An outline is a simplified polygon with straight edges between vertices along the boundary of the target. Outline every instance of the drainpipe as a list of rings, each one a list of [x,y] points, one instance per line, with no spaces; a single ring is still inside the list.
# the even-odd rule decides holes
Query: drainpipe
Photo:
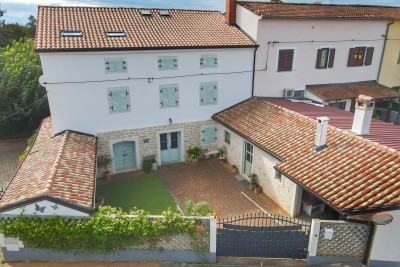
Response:
[[[253,70],[252,85],[252,92],[251,97],[255,96],[254,95],[254,91],[255,79],[255,73],[256,57],[256,52],[258,47],[255,47],[253,61]]]
[[[387,26],[385,37],[383,51],[382,49],[382,54],[381,58],[380,63],[378,74],[377,80],[379,83],[379,81],[381,74],[382,68],[384,56],[386,49],[386,47],[388,36],[390,26],[394,24],[394,21],[392,21],[388,23]]]

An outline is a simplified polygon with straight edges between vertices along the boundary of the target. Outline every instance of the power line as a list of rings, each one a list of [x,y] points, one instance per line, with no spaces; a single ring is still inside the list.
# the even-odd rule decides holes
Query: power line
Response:
[[[29,105],[25,107],[20,109],[20,110],[13,113],[9,115],[8,116],[1,119],[0,118],[0,123],[6,120],[15,115],[20,113],[26,109],[27,108],[34,105],[35,104],[42,100],[46,97],[46,94],[44,95],[34,102]]]

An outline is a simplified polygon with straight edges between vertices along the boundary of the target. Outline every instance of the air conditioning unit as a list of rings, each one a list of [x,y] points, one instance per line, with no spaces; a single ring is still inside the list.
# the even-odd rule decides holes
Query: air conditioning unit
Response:
[[[299,99],[304,98],[305,96],[305,90],[295,90],[294,93],[294,97],[292,98]]]
[[[295,90],[293,89],[286,88],[288,89],[284,89],[284,95],[285,99],[290,99],[294,98]]]

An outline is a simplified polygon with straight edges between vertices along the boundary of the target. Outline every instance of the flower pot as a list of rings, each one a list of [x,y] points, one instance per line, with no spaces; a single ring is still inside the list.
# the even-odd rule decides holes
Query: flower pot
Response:
[[[103,174],[103,178],[108,181],[110,180],[112,175],[111,172],[106,172]]]
[[[219,157],[221,163],[226,163],[227,161],[225,157]]]
[[[262,193],[262,187],[256,187],[253,189],[256,194]]]

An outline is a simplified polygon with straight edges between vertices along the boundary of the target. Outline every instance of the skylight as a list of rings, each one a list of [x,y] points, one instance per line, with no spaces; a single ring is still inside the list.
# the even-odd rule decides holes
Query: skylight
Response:
[[[108,31],[107,33],[106,31],[106,36],[109,37],[126,37],[126,33],[121,31]]]
[[[159,12],[160,16],[166,17],[170,15],[169,10],[160,10]]]
[[[144,16],[151,16],[151,11],[149,10],[140,10],[141,15]]]
[[[61,31],[61,36],[64,37],[81,37],[83,36],[83,32],[81,31]]]

